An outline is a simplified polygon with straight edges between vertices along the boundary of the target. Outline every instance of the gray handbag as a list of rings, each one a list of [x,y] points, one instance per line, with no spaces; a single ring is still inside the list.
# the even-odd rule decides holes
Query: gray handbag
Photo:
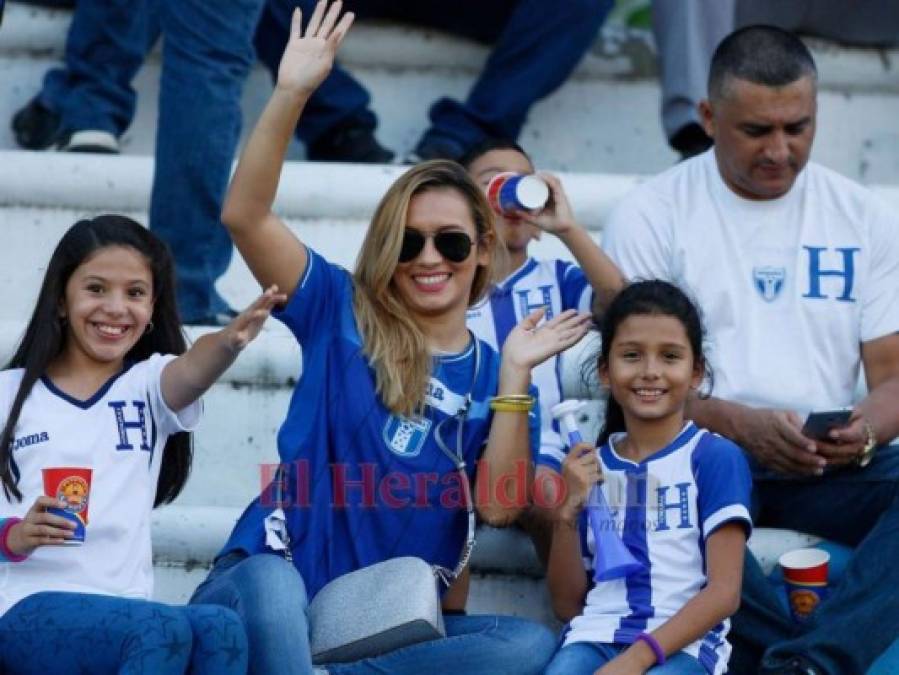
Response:
[[[313,664],[352,662],[386,653],[402,647],[445,636],[439,584],[450,586],[468,564],[475,541],[475,512],[462,452],[464,426],[470,407],[481,356],[479,341],[475,338],[475,363],[472,384],[462,404],[455,414],[440,421],[434,429],[435,443],[453,463],[460,476],[467,513],[468,529],[458,565],[452,570],[409,556],[389,559],[340,576],[323,587],[309,605],[307,613],[310,629],[310,642]],[[290,540],[283,511],[279,507],[266,519],[267,543],[272,548],[283,552],[288,561],[292,561]],[[456,453],[449,449],[441,435],[442,424],[452,419],[457,421]]]

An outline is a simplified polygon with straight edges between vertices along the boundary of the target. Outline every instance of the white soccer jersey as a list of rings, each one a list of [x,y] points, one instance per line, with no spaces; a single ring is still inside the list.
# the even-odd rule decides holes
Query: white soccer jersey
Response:
[[[745,404],[805,411],[852,406],[859,372],[860,344],[899,331],[899,217],[866,188],[812,162],[798,176],[790,192],[777,200],[753,201],[741,198],[725,185],[718,170],[713,149],[638,186],[613,213],[602,244],[628,278],[660,278],[673,282],[693,296],[701,308],[710,343],[709,355],[715,377],[714,395]]]
[[[632,643],[641,632],[652,632],[668,620],[702,589],[706,582],[705,549],[707,538],[721,526],[734,521],[744,524],[749,535],[751,476],[742,449],[725,439],[688,423],[674,441],[639,464],[621,458],[613,448],[625,435],[617,434],[598,451],[604,476],[601,488],[610,508],[614,526],[630,552],[644,567],[627,578],[596,583],[588,593],[583,613],[572,621],[564,642]],[[683,650],[698,659],[708,673],[724,673],[731,648],[725,638],[730,626],[727,619]],[[586,569],[592,572],[596,545],[584,511],[581,520],[581,537]]]
[[[114,376],[87,401],[79,401],[58,390],[48,378],[42,378],[34,386],[22,410],[15,431],[12,454],[23,500],[10,502],[0,492],[0,518],[25,515],[37,497],[43,494],[42,468],[55,467],[87,467],[93,470],[88,506],[87,538],[82,546],[40,546],[24,562],[0,564],[0,616],[17,601],[39,591],[69,591],[143,598],[151,597],[153,579],[150,528],[150,517],[166,439],[174,432],[192,429],[199,419],[199,401],[176,414],[166,406],[159,387],[162,369],[174,356],[154,355]],[[23,370],[0,371],[0,424],[5,424],[6,416],[21,381]]]
[[[472,332],[499,352],[510,331],[526,316],[542,306],[548,307],[545,321],[568,309],[590,312],[593,296],[592,289],[581,269],[570,262],[559,260],[537,260],[529,257],[523,265],[495,287],[488,297],[468,310],[466,322]],[[551,407],[562,400],[561,355],[557,355],[537,366],[532,372],[532,382],[539,392],[541,430],[540,449],[537,462],[558,469],[565,455],[558,424],[551,416]]]

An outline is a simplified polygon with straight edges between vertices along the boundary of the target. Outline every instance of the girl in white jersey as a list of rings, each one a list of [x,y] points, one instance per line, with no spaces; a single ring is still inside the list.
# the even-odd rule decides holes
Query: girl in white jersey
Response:
[[[210,387],[260,329],[274,304],[285,299],[272,288],[221,331],[205,335],[187,350],[175,306],[173,262],[166,245],[146,229],[125,216],[105,215],[75,223],[64,235],[52,255],[34,311],[19,348],[0,377],[0,601],[0,672],[13,674],[58,672],[123,673],[244,673],[247,666],[246,635],[233,611],[215,606],[172,607],[149,601],[152,590],[150,515],[152,507],[173,501],[186,483],[191,463],[190,431],[200,416],[200,395]],[[92,469],[89,490],[79,504],[88,514],[83,544],[72,546],[74,523],[47,510],[66,504],[44,494],[42,468],[77,467]]]
[[[602,345],[598,360],[599,377],[610,392],[606,422],[596,449],[582,443],[572,448],[562,464],[567,496],[557,511],[547,577],[555,613],[569,623],[562,647],[546,670],[550,675],[587,673],[632,675],[636,673],[725,673],[730,649],[725,637],[731,616],[739,605],[743,553],[751,525],[749,513],[751,477],[741,448],[684,420],[685,403],[702,382],[706,369],[698,311],[678,288],[663,281],[644,281],[627,286],[613,301],[601,321]],[[589,516],[592,489],[601,489],[610,506],[611,520],[597,526],[617,531],[642,568],[626,578],[593,582],[596,538]]]

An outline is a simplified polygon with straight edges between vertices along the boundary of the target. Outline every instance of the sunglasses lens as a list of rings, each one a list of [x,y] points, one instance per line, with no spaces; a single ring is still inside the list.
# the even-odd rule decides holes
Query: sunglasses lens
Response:
[[[434,244],[439,253],[450,262],[459,263],[467,259],[470,254],[472,246],[472,241],[466,233],[462,232],[441,232],[436,235],[434,239]]]
[[[425,240],[424,236],[420,232],[413,230],[406,230],[404,233],[399,256],[399,262],[404,263],[409,262],[419,255],[424,246]]]

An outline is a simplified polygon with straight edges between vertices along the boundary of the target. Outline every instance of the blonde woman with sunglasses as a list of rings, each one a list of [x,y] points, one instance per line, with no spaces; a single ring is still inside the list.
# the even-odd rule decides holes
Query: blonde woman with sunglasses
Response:
[[[352,275],[302,244],[271,210],[286,149],[305,103],[330,70],[337,49],[354,17],[341,12],[341,3],[319,2],[305,29],[297,9],[275,89],[240,159],[222,217],[255,278],[265,287],[277,285],[289,298],[275,315],[288,326],[303,347],[303,370],[278,437],[280,459],[288,469],[279,479],[276,510],[271,488],[249,506],[192,602],[224,604],[236,609],[248,628],[251,673],[312,673],[306,605],[325,584],[344,574],[398,556],[417,556],[441,571],[447,585],[457,576],[470,551],[473,513],[496,527],[511,524],[526,506],[538,422],[530,395],[530,369],[580,339],[589,318],[570,311],[540,325],[542,311],[531,314],[508,336],[500,356],[466,330],[466,309],[488,291],[496,248],[493,218],[480,188],[454,162],[434,161],[412,168],[391,186],[376,209]],[[355,663],[326,665],[331,674],[388,672],[539,673],[552,655],[555,639],[546,628],[516,617],[448,615],[444,618],[448,638],[421,643]]]

